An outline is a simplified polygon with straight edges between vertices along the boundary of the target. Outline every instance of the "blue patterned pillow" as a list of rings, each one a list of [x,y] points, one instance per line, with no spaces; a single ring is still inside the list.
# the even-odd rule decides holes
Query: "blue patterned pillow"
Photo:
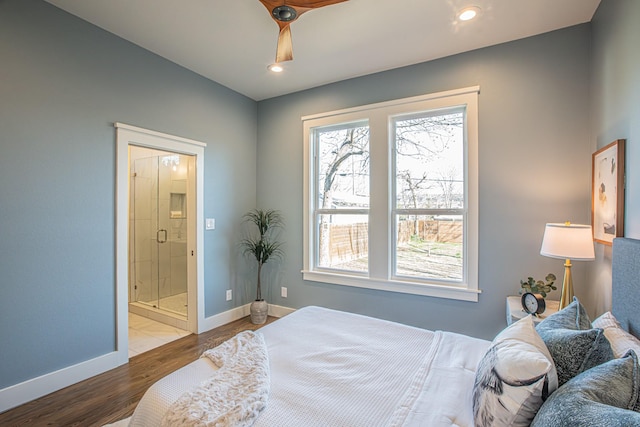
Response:
[[[558,384],[562,385],[578,374],[614,358],[610,343],[606,338],[602,329],[596,328],[592,329],[590,320],[583,307],[575,297],[574,301],[562,310],[548,317],[538,324],[536,329],[547,346],[555,364],[558,375]]]
[[[561,426],[565,427],[580,426],[640,426],[639,400],[640,384],[639,370],[637,356],[633,351],[629,351],[623,358],[612,360],[579,374],[557,390],[542,406],[532,422],[531,427],[554,427]]]
[[[591,329],[592,325],[586,310],[576,297],[574,297],[572,302],[563,309],[545,318],[538,326],[538,330],[546,328],[549,329],[561,329],[584,330]]]

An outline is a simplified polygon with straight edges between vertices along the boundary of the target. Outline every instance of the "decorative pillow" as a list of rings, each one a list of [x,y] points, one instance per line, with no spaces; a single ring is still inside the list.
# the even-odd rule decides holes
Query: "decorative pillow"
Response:
[[[638,368],[638,361],[635,353],[631,351],[622,358],[612,360],[579,374],[557,390],[542,406],[531,424],[532,427],[611,426],[635,426],[640,425],[639,401],[640,383]]]
[[[473,392],[473,408],[475,424],[478,427],[502,425],[519,426],[528,426],[546,397],[558,387],[557,375],[552,358],[544,343],[536,331],[532,317],[528,316],[511,325],[498,334],[478,365]]]
[[[562,310],[548,317],[538,324],[537,330],[553,358],[558,373],[558,385],[562,385],[578,374],[600,364],[613,359],[613,353],[610,345],[604,334],[603,330],[598,328],[591,329],[591,323],[583,307],[574,296],[574,301]]]
[[[543,320],[544,326],[539,326],[538,331],[540,328],[557,329],[587,330],[592,328],[591,322],[585,309],[576,297],[574,297],[572,302],[563,309],[549,316]]]
[[[602,328],[606,337],[610,343],[615,357],[619,358],[626,354],[628,350],[634,350],[636,354],[640,354],[640,340],[622,328],[620,324],[614,316],[610,312],[606,312],[595,320],[593,322],[593,328]]]

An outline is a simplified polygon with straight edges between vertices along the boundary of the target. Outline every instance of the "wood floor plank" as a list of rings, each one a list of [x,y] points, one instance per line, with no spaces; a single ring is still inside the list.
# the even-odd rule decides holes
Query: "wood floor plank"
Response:
[[[131,416],[136,406],[150,385],[163,377],[195,360],[206,350],[218,345],[242,331],[258,329],[261,325],[253,325],[248,316],[201,334],[187,336],[131,358],[127,364],[22,405],[0,414],[0,426],[101,426]],[[275,317],[269,317],[267,323],[274,321]]]

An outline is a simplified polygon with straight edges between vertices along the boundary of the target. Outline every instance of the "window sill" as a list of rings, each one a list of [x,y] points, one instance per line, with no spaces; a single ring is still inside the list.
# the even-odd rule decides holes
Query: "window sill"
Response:
[[[303,280],[339,285],[394,292],[417,295],[473,302],[478,302],[478,294],[482,291],[470,289],[462,286],[437,285],[395,280],[382,280],[365,277],[355,276],[325,272],[311,271],[303,271]]]

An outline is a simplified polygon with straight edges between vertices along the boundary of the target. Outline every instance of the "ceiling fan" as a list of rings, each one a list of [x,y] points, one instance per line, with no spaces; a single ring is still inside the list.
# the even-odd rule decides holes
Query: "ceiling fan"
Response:
[[[272,18],[278,25],[280,30],[278,39],[276,57],[276,63],[293,60],[290,24],[307,11],[343,2],[349,0],[259,0],[267,9],[270,13]]]

